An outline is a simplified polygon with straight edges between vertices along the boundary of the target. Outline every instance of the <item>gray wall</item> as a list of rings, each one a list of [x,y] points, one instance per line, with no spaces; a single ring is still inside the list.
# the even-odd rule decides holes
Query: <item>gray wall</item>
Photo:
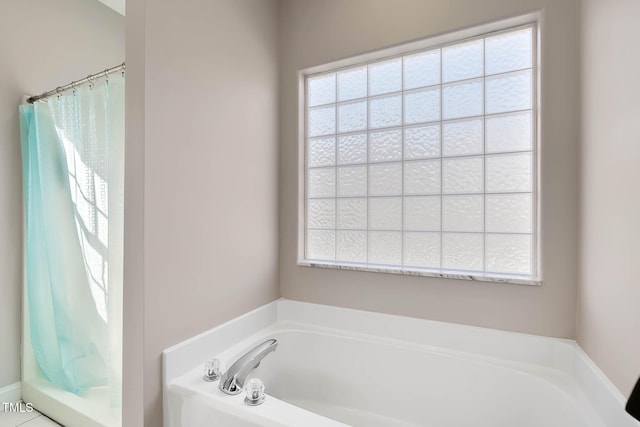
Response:
[[[384,0],[283,0],[281,13],[280,196],[280,256],[281,292],[285,298],[538,334],[570,338],[575,336],[576,308],[578,181],[578,117],[579,109],[577,4],[575,0],[415,0],[390,1]],[[296,266],[298,144],[297,135],[297,70],[399,43],[538,10],[545,14],[542,29],[542,139],[541,160],[543,285],[539,287],[470,282],[302,267]]]
[[[640,199],[638,187],[640,180],[640,60],[638,53],[640,3],[636,0],[581,0],[582,109],[582,149],[581,250],[578,331],[578,342],[589,355],[626,396],[640,374],[640,289],[637,266],[640,258]]]
[[[22,271],[22,187],[18,108],[22,95],[40,93],[122,62],[125,54],[125,21],[123,17],[97,1],[77,0],[22,0],[18,1],[3,1],[0,11],[0,212],[0,301],[0,324],[2,328],[2,343],[0,347],[0,388],[20,381],[20,343]]]
[[[133,72],[127,75],[127,147],[125,217],[125,339],[124,426],[161,426],[161,352],[166,348],[279,297],[278,262],[278,2],[274,0],[185,0],[178,2],[129,0],[127,7],[127,60]]]

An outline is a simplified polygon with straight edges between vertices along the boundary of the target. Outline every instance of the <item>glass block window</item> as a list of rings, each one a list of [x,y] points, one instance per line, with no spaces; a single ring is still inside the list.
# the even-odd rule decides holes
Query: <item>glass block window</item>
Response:
[[[437,275],[532,279],[537,277],[536,256],[536,178],[534,25],[529,25],[376,61],[305,76],[305,219],[304,258],[308,263]]]

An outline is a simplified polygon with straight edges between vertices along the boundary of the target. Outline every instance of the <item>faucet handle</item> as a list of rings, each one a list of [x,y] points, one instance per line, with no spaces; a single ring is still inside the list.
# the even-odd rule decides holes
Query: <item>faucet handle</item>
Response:
[[[264,393],[265,387],[263,383],[260,379],[256,378],[252,378],[247,382],[245,386],[246,396],[244,402],[247,405],[251,406],[255,406],[259,405],[263,403],[265,399],[265,395]]]
[[[207,382],[211,382],[215,381],[219,379],[221,375],[220,366],[220,362],[218,358],[213,358],[206,362],[204,367],[204,371],[203,380]]]

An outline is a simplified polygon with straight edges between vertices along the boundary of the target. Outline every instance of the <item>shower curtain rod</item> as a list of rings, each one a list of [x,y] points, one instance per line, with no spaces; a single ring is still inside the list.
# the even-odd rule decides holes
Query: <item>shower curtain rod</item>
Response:
[[[59,94],[66,90],[73,89],[79,85],[88,82],[92,82],[93,80],[103,76],[106,77],[110,74],[120,71],[125,71],[125,61],[123,63],[113,67],[104,70],[104,71],[94,74],[88,76],[84,78],[77,81],[73,81],[66,85],[58,87],[56,89],[34,96],[27,98],[27,102],[30,103],[50,97],[50,96]]]

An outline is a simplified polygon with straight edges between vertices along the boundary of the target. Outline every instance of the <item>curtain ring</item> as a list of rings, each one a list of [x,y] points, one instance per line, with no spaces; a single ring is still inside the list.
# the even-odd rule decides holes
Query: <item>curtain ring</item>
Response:
[[[92,77],[94,76],[90,75],[86,77],[89,83],[89,89],[92,90],[93,90],[95,84],[94,83]]]
[[[56,87],[55,91],[57,94],[58,101],[61,97],[62,88],[60,87]]]
[[[121,74],[124,79],[125,76],[125,68],[126,70],[125,62],[123,62],[121,66]]]
[[[103,73],[104,73],[105,81],[105,83],[108,85],[109,84],[108,69],[105,69]]]
[[[72,92],[75,97],[77,93],[76,82],[72,81],[71,84],[70,84],[73,90]]]

